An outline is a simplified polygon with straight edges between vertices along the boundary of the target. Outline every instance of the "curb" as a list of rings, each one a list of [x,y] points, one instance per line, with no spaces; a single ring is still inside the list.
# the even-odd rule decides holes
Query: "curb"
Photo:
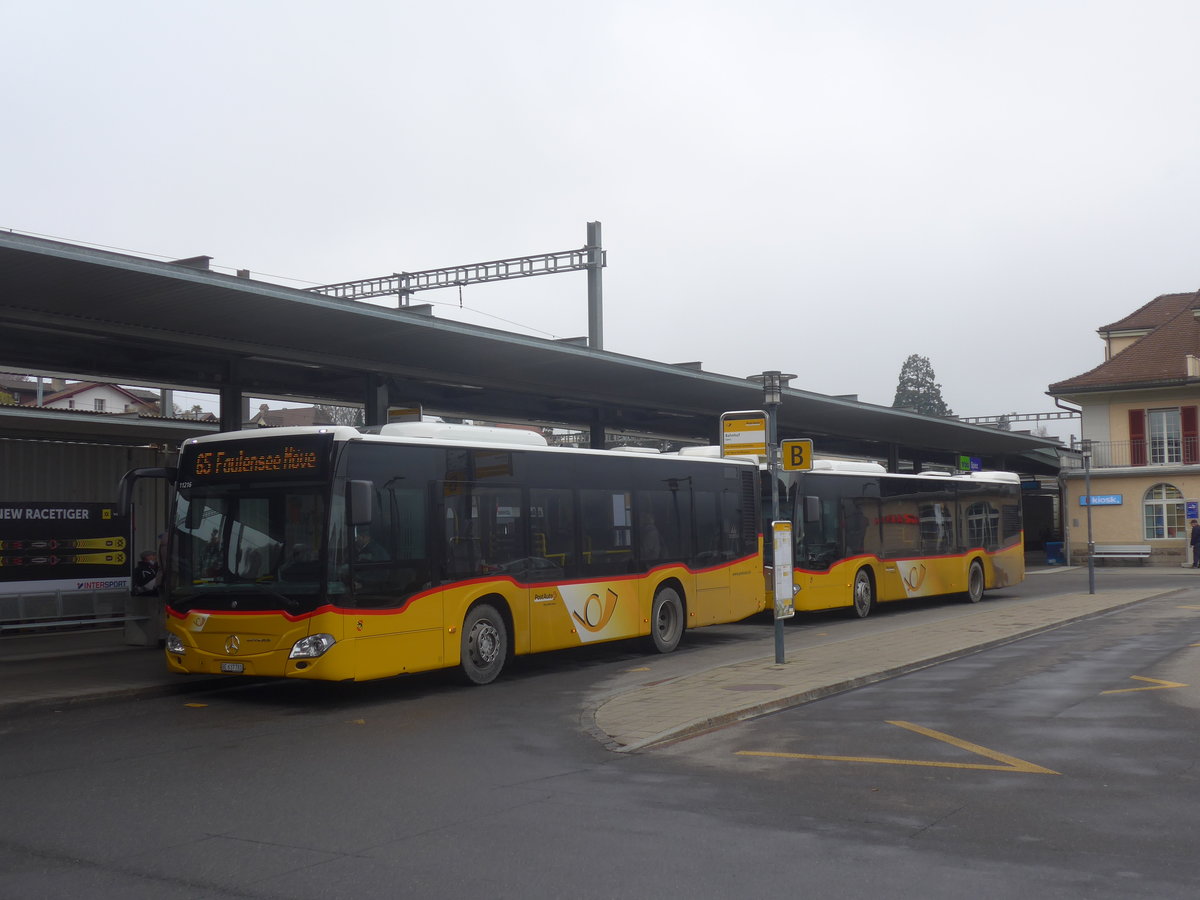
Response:
[[[1081,621],[1098,617],[1150,600],[1167,596],[1182,589],[1176,588],[1123,602],[1100,610],[1083,613],[1051,623],[1034,626],[1024,631],[946,653],[917,660],[876,673],[865,675],[756,704],[725,713],[693,720],[670,728],[650,737],[627,744],[620,743],[596,724],[596,713],[604,704],[617,697],[640,690],[635,688],[609,696],[584,712],[584,724],[586,731],[607,749],[620,753],[634,753],[650,748],[664,746],[750,719],[770,714],[907,674],[925,668],[1005,645]],[[771,657],[760,657],[764,665],[772,661]],[[692,676],[680,676],[678,681]],[[720,666],[706,671],[724,668]]]

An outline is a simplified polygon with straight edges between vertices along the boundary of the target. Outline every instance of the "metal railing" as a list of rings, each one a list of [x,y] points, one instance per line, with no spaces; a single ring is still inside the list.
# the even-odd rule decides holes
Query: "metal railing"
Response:
[[[71,628],[110,627],[133,620],[146,619],[146,615],[138,615],[127,605],[130,598],[127,590],[96,590],[92,591],[50,591],[0,595],[0,634],[54,631]]]
[[[1163,439],[1150,439],[1126,441],[1089,441],[1084,445],[1090,444],[1092,469],[1147,466],[1192,465],[1200,464],[1200,440],[1194,437],[1174,437]],[[1063,458],[1063,469],[1082,469],[1082,461],[1071,455]]]

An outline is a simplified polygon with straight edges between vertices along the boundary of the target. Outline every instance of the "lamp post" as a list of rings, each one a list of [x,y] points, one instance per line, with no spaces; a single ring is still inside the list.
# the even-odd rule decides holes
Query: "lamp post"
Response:
[[[771,483],[772,522],[778,520],[780,515],[778,486],[780,465],[777,420],[777,414],[782,401],[782,391],[789,381],[797,377],[795,374],[785,374],[777,370],[770,370],[758,375],[749,376],[749,380],[762,384],[764,395],[764,409],[767,414],[767,449],[768,471]],[[779,616],[780,602],[776,597],[774,625],[775,653],[775,663],[780,664],[785,663],[783,619]]]
[[[1081,452],[1084,468],[1085,503],[1086,511],[1089,594],[1095,594],[1095,579],[1094,548],[1092,524],[1092,498],[1090,484],[1091,439],[1082,439],[1081,444]]]

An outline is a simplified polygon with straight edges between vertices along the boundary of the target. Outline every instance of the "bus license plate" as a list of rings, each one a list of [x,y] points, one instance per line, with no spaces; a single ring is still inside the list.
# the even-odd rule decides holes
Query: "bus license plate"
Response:
[[[239,662],[222,662],[220,666],[221,673],[240,674],[244,672],[244,664]]]

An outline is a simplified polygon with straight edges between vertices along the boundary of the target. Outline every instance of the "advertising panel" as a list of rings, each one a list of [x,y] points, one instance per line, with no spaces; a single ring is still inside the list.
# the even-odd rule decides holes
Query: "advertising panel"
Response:
[[[130,548],[130,524],[128,518],[117,515],[115,503],[28,502],[0,502],[0,593],[24,593],[38,591],[128,590],[132,559]]]

